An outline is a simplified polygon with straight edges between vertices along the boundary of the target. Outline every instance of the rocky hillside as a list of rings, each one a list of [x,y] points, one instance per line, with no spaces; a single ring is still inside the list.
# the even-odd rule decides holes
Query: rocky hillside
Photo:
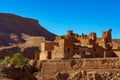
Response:
[[[33,19],[21,17],[13,14],[1,13],[0,14],[0,46],[4,46],[14,43],[24,42],[26,40],[22,39],[21,35],[22,37],[21,33],[22,33],[33,36],[43,36],[47,39],[45,40],[54,40],[55,34],[52,33],[48,31],[41,26],[38,21]]]

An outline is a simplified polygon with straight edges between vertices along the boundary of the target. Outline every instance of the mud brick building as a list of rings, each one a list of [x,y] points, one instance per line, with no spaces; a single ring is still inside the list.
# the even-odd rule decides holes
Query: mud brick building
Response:
[[[112,31],[110,28],[108,31],[102,32],[102,38],[97,38],[96,33],[93,32],[88,35],[86,35],[82,33],[82,35],[79,35],[72,32],[74,31],[69,31],[68,30],[67,35],[60,36],[56,36],[56,39],[53,41],[46,41],[42,43],[41,44],[41,52],[39,54],[39,58],[40,60],[53,59],[64,59],[81,58],[101,58],[110,57],[114,57],[116,56],[113,51],[112,48]]]

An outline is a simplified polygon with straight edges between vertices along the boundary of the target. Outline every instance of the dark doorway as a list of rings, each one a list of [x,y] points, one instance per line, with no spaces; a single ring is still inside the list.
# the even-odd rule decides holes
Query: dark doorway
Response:
[[[51,52],[49,50],[48,55],[48,59],[51,59]]]
[[[68,48],[67,50],[68,54],[70,52],[70,48]]]
[[[120,49],[119,45],[118,48],[119,49]]]

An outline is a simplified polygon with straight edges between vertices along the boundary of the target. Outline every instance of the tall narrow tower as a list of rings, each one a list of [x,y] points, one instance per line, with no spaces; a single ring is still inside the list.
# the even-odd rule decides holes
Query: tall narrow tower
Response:
[[[110,29],[107,31],[102,33],[102,38],[105,42],[106,43],[112,43],[112,34],[111,36],[112,32],[112,29]]]

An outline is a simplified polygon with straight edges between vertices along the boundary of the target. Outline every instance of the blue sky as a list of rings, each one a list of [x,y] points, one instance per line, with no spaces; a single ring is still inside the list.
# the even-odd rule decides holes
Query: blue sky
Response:
[[[65,35],[67,30],[72,30],[76,33],[80,34],[83,33],[88,34],[91,32],[96,32],[99,37],[101,37],[102,30],[103,31],[105,31],[109,29],[110,27],[113,31],[113,38],[120,38],[120,0],[1,0],[0,3],[0,12],[11,13],[26,17],[33,18],[37,19],[42,26],[48,30],[58,35]]]

